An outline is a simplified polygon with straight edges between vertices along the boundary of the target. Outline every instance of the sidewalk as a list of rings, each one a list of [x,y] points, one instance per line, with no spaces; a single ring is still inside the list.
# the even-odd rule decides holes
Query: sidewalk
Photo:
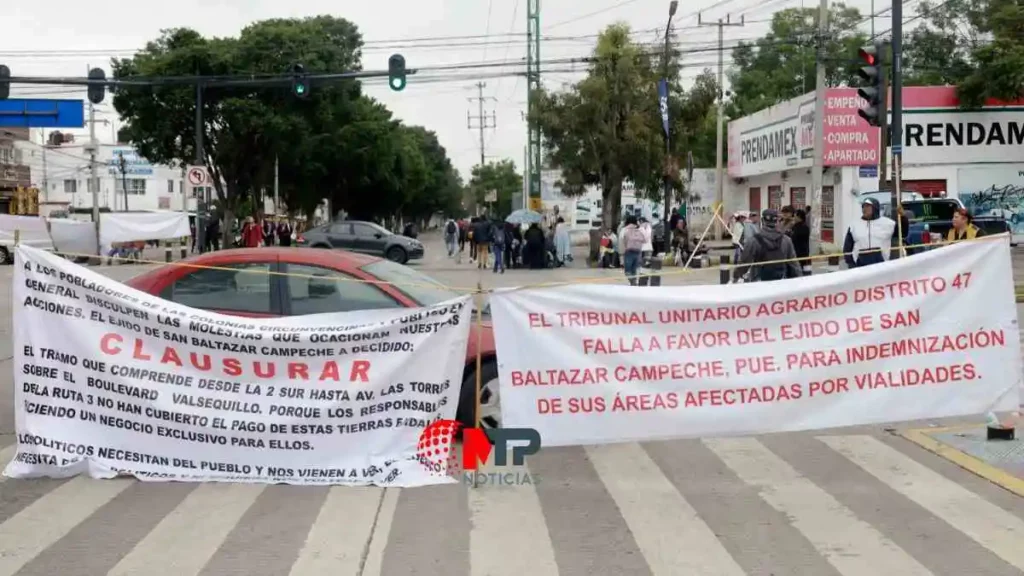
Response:
[[[992,441],[986,440],[986,428],[985,424],[901,430],[899,435],[929,451],[1017,495],[1024,497],[1024,442],[1021,418],[1014,418],[1017,422],[1016,439]]]

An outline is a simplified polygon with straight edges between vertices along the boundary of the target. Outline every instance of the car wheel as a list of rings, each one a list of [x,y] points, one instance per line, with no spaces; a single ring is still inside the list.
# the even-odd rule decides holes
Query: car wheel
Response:
[[[486,429],[501,428],[501,420],[499,386],[497,362],[493,359],[487,359],[481,364],[480,426]],[[476,427],[475,406],[476,371],[474,362],[466,372],[461,388],[459,405],[457,411],[457,419],[464,427]]]
[[[388,260],[401,264],[405,264],[408,260],[408,256],[405,250],[398,246],[393,246],[387,250],[385,255]]]
[[[10,253],[6,247],[0,247],[0,265],[6,265],[12,263],[12,259]]]

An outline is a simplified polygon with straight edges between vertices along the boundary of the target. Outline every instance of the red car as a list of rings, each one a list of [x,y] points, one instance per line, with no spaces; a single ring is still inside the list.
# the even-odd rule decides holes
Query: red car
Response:
[[[224,250],[191,257],[175,265],[164,266],[130,279],[126,284],[141,291],[190,307],[231,315],[251,317],[274,317],[388,308],[430,306],[460,295],[433,279],[409,267],[376,257],[336,250],[319,250],[304,248],[264,247],[266,248]],[[497,427],[500,421],[497,369],[493,331],[487,314],[480,338],[482,357],[482,376],[481,411],[484,426]],[[465,426],[474,426],[477,337],[475,321],[470,332],[457,417]],[[397,285],[333,281],[338,277],[397,283]],[[193,264],[204,268],[191,268],[179,264]]]

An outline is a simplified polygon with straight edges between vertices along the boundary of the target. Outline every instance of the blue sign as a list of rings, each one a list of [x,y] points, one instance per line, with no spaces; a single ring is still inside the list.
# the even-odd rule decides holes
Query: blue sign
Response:
[[[669,121],[668,98],[668,84],[666,79],[660,80],[658,85],[659,99],[659,104],[663,127],[667,139],[669,135]]]
[[[859,169],[859,176],[863,178],[874,178],[878,177],[878,166],[860,166]]]
[[[148,160],[142,157],[132,148],[120,148],[113,150],[111,158],[107,161],[108,171],[111,175],[121,174],[121,156],[125,161],[125,175],[152,175],[154,172],[153,167]]]
[[[85,125],[84,106],[82,100],[16,99],[0,100],[0,127],[35,128],[81,128]]]

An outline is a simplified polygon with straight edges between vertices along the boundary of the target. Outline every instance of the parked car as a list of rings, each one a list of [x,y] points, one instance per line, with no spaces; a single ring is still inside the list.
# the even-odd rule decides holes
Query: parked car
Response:
[[[408,267],[386,259],[339,250],[313,250],[277,247],[217,251],[191,257],[174,265],[166,265],[131,279],[126,284],[142,291],[182,305],[224,314],[248,317],[277,317],[363,310],[429,306],[457,297],[457,293],[430,277]],[[481,356],[481,406],[484,426],[495,427],[500,425],[498,377],[494,339],[488,307],[483,309],[484,321],[479,335]],[[477,341],[477,327],[475,322],[471,327],[456,418],[466,426],[474,426]],[[399,285],[349,282],[337,282],[338,278],[391,282]]]
[[[394,262],[404,264],[411,260],[424,258],[424,245],[416,239],[393,233],[375,223],[362,221],[335,221],[306,231],[297,237],[297,246],[328,249],[342,249],[354,252],[382,256]]]

